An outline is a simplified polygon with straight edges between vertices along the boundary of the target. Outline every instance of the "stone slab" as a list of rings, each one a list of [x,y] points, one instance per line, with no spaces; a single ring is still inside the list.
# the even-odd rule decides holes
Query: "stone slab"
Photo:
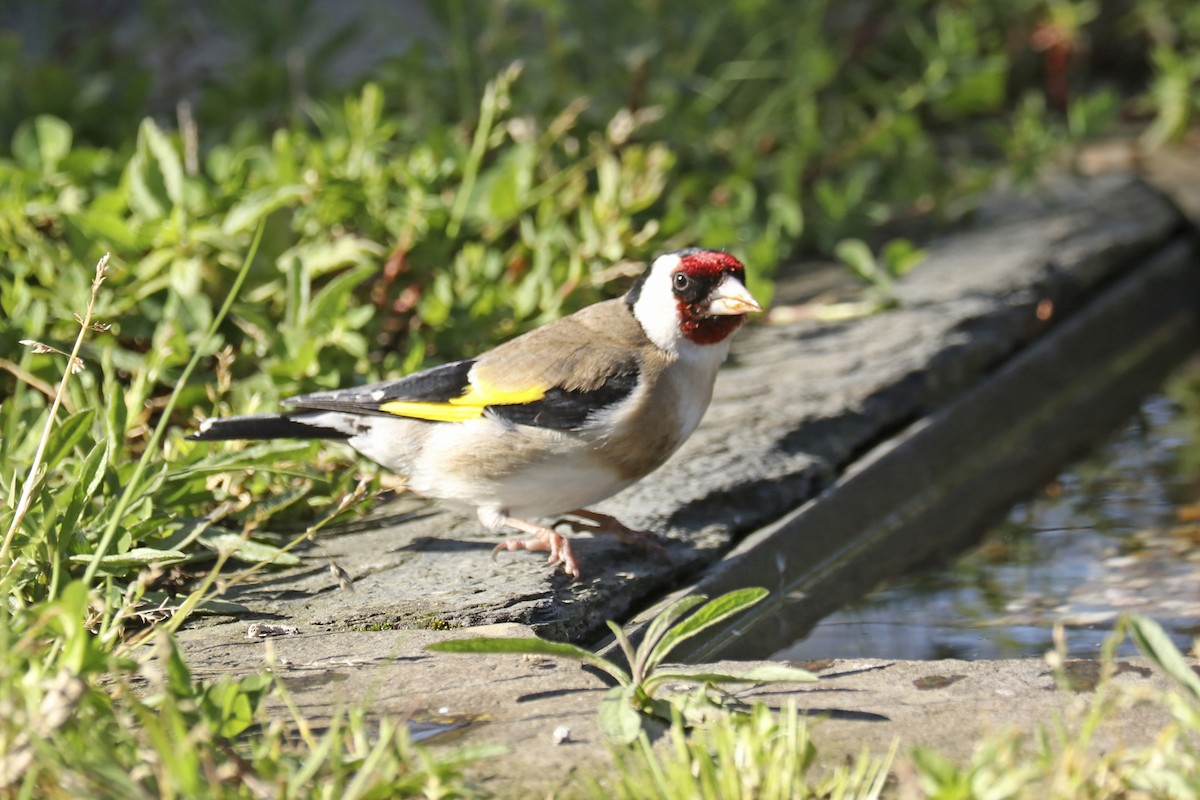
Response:
[[[898,285],[899,309],[851,322],[828,324],[804,321],[750,326],[737,338],[730,364],[719,375],[713,405],[697,433],[662,470],[598,507],[633,525],[654,529],[666,539],[669,562],[647,559],[605,539],[581,539],[576,547],[586,571],[577,583],[547,568],[538,554],[518,553],[489,558],[495,540],[471,518],[408,497],[337,535],[322,534],[323,550],[310,550],[311,563],[234,588],[227,597],[251,608],[252,617],[312,626],[462,626],[508,622],[526,623],[546,637],[586,641],[603,631],[603,620],[624,618],[708,569],[738,541],[789,514],[834,484],[861,456],[964,393],[1034,341],[1050,333],[1105,288],[1165,249],[1193,240],[1178,212],[1160,193],[1129,177],[1112,176],[1063,183],[1032,206],[1023,203],[1010,213],[989,213],[988,226],[931,243],[926,261]],[[780,309],[799,300],[800,278],[784,271],[774,306]],[[355,592],[340,591],[324,565],[330,555],[352,576]]]
[[[714,632],[696,651],[681,650],[681,658],[765,657],[799,639],[824,615],[868,592],[884,578],[936,556],[957,553],[1013,503],[1055,476],[1060,465],[1131,416],[1144,395],[1158,386],[1200,344],[1200,257],[1191,242],[1180,242],[1159,252],[1136,270],[1108,286],[1085,307],[957,397],[858,459],[825,493],[743,540],[696,582],[639,615],[645,621],[676,595],[694,591],[712,596],[747,585],[765,585],[775,590],[770,600],[752,611],[753,616]]]
[[[610,755],[597,726],[596,715],[605,684],[573,662],[538,657],[434,654],[422,649],[430,642],[467,635],[530,635],[531,629],[512,624],[467,631],[403,631],[335,632],[303,627],[299,634],[262,640],[246,638],[244,625],[183,631],[179,639],[197,664],[193,669],[197,678],[238,677],[271,667],[279,673],[297,707],[316,730],[349,703],[365,703],[373,716],[406,719],[418,733],[434,722],[462,725],[451,734],[428,740],[430,746],[503,743],[510,749],[506,756],[476,763],[467,775],[496,797],[568,796],[583,776],[600,777],[610,764]],[[1003,661],[829,661],[807,666],[821,677],[816,683],[741,688],[734,693],[745,702],[758,700],[778,709],[791,702],[816,723],[817,771],[828,770],[867,750],[881,757],[897,739],[899,758],[892,771],[902,776],[912,747],[930,747],[963,764],[981,737],[1010,731],[1031,734],[1062,719],[1069,736],[1078,730],[1100,668],[1096,661],[1070,661],[1068,672],[1075,680],[1074,690],[1061,688],[1047,664],[1035,658]],[[1099,750],[1148,744],[1167,721],[1159,708],[1142,704],[1100,727],[1092,743]],[[1114,685],[1140,691],[1164,688],[1165,682],[1139,659],[1120,662]],[[554,732],[567,728],[570,738],[557,745]],[[277,707],[269,713],[286,721],[289,712]]]

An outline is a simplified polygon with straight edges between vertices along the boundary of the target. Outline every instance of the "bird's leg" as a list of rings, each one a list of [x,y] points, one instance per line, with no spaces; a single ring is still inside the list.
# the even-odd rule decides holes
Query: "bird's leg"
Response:
[[[504,527],[509,527],[529,534],[534,538],[522,539],[509,539],[496,546],[493,551],[493,557],[502,550],[509,551],[521,550],[549,552],[548,564],[561,564],[564,571],[575,579],[579,578],[581,574],[579,564],[567,539],[552,529],[501,513],[487,512],[481,509],[479,515],[484,524],[494,530]]]
[[[612,516],[584,509],[568,512],[569,518],[561,519],[558,524],[566,524],[575,532],[586,532],[596,535],[612,535],[625,544],[664,560],[668,558],[667,553],[656,534],[650,531],[631,529]]]

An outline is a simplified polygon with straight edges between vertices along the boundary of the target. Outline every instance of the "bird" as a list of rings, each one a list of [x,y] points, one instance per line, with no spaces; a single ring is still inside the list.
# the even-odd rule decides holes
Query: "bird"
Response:
[[[541,551],[575,581],[583,574],[569,540],[555,529],[564,524],[572,531],[614,535],[625,544],[663,554],[654,534],[629,528],[613,517],[587,509],[633,484],[663,465],[697,427],[710,402],[717,372],[728,353],[731,335],[761,306],[746,287],[745,266],[728,252],[691,247],[656,256],[622,297],[601,301],[518,336],[477,356],[424,369],[390,381],[284,399],[282,412],[203,419],[191,440],[340,439],[360,454],[405,477],[408,488],[415,494],[473,508],[488,531],[518,533],[492,551]]]

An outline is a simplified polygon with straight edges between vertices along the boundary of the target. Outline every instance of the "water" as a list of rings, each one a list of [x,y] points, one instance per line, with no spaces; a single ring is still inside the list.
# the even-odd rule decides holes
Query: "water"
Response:
[[[1087,457],[1067,469],[1035,498],[1019,505],[974,548],[949,564],[908,575],[822,620],[806,638],[776,653],[773,658],[795,660],[830,658],[982,659],[1041,655],[1052,648],[1052,628],[1057,621],[1065,625],[1068,650],[1075,656],[1095,655],[1120,613],[1130,610],[1155,618],[1185,650],[1200,633],[1200,361],[1182,368],[1158,394],[1146,400],[1135,418]],[[1118,652],[1131,655],[1133,648],[1126,642]]]

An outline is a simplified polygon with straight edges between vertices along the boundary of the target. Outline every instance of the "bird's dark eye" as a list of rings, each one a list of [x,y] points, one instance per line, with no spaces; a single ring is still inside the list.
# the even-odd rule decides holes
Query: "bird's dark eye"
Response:
[[[692,280],[686,273],[680,272],[675,272],[673,278],[673,287],[676,292],[684,292],[691,286]]]

